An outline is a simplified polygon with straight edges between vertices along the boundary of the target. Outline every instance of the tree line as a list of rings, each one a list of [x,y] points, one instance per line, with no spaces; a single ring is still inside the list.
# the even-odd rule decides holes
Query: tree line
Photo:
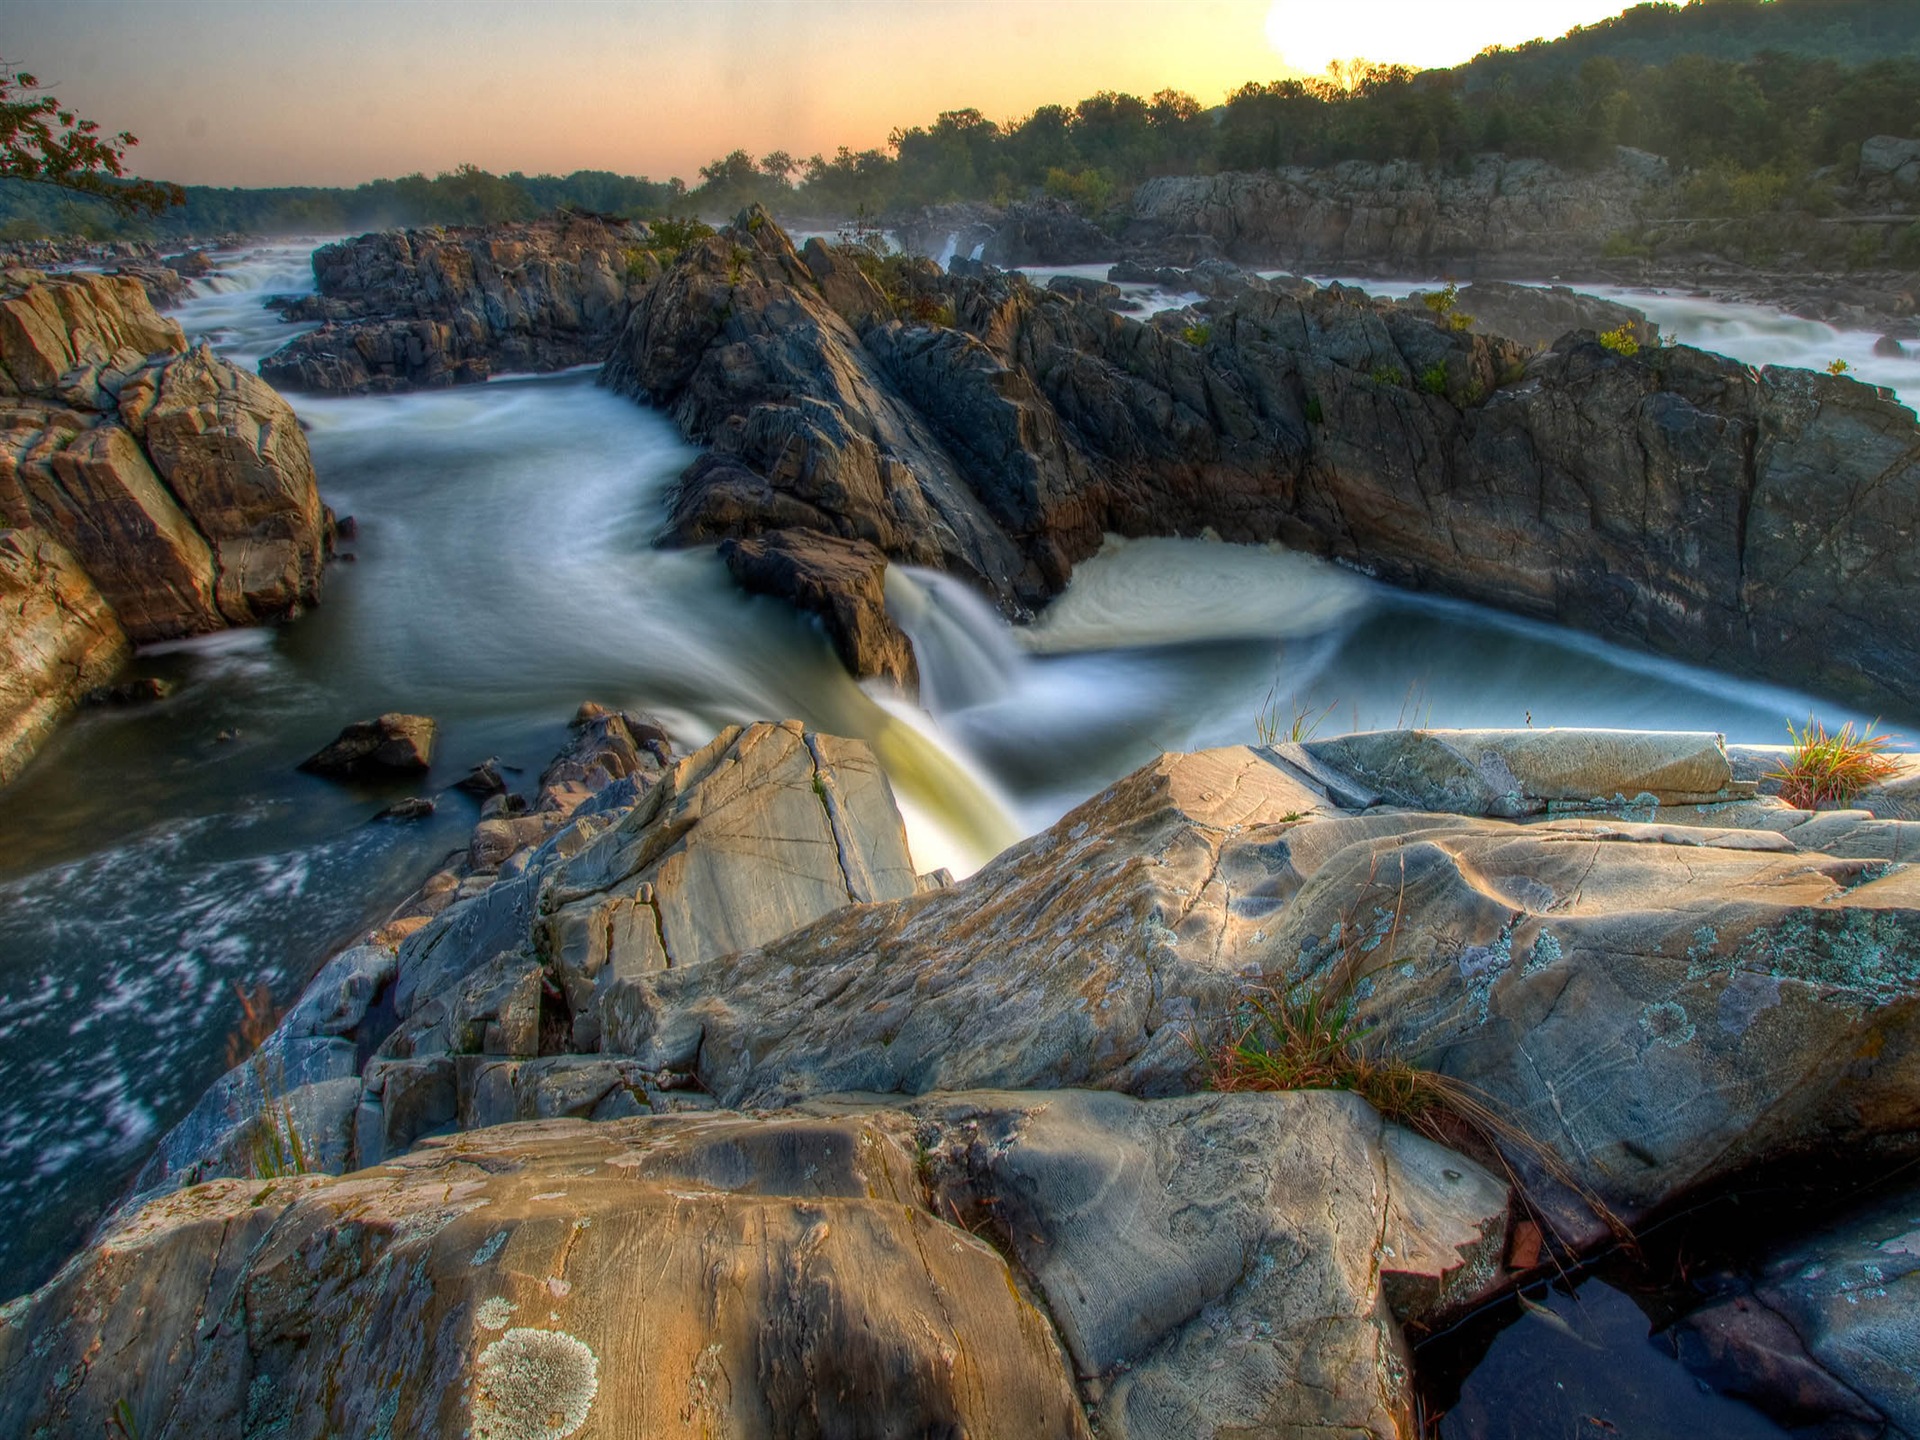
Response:
[[[481,223],[538,214],[560,206],[644,218],[671,214],[721,217],[756,199],[788,217],[828,219],[958,201],[995,202],[1050,194],[1096,216],[1120,205],[1132,187],[1153,176],[1389,160],[1466,170],[1483,152],[1537,158],[1575,169],[1610,163],[1621,145],[1660,153],[1685,175],[1687,204],[1740,212],[1785,203],[1828,170],[1842,175],[1870,135],[1920,135],[1920,4],[1912,0],[1695,0],[1691,5],[1645,4],[1556,40],[1487,51],[1459,68],[1424,72],[1357,61],[1334,66],[1325,77],[1248,83],[1212,107],[1173,89],[1145,97],[1108,91],[1002,122],[965,108],[892,132],[886,146],[807,156],[734,150],[701,167],[694,185],[587,170],[564,176],[493,175],[474,166],[339,189],[308,187],[252,190],[186,187],[183,203],[152,221],[130,220],[84,198],[42,195],[26,184],[0,183],[0,237],[59,231],[117,233],[334,232],[431,223]]]

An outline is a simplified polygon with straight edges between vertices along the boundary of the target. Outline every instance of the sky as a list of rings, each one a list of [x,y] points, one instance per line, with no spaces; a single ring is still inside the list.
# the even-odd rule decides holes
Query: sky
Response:
[[[734,148],[806,154],[884,146],[891,128],[929,122],[939,111],[970,106],[999,121],[1111,88],[1143,95],[1173,87],[1212,106],[1244,82],[1323,73],[1330,60],[1358,58],[1426,67],[1457,64],[1488,45],[1552,36],[1620,11],[1626,0],[538,0],[5,0],[0,54],[108,131],[131,130],[142,140],[130,168],[147,177],[210,185],[346,184],[470,162],[496,172],[561,173],[584,168],[697,181],[698,166]]]

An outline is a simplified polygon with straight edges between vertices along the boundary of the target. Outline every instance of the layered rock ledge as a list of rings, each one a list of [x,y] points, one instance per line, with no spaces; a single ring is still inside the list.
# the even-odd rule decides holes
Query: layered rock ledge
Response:
[[[1017,617],[1051,597],[1107,532],[1273,541],[1343,560],[1396,585],[1460,596],[1662,654],[1773,679],[1899,713],[1920,710],[1920,644],[1884,619],[1912,608],[1920,578],[1909,560],[1920,501],[1920,425],[1887,391],[1799,369],[1755,368],[1685,346],[1648,346],[1628,355],[1576,330],[1535,354],[1513,341],[1455,329],[1423,307],[1393,306],[1344,287],[1249,285],[1146,324],[1009,274],[943,276],[930,265],[894,264],[878,284],[859,257],[812,240],[802,253],[759,211],[685,253],[637,303],[602,374],[607,384],[665,408],[689,437],[713,447],[679,482],[670,537],[680,543],[759,538],[797,552],[808,533],[833,537],[863,554],[964,575]],[[888,625],[847,590],[826,604],[796,579],[787,596],[823,615],[845,656],[888,653],[860,638]]]
[[[1407,1340],[1526,1275],[1505,1265],[1516,1221],[1542,1222],[1563,1264],[1632,1224],[1766,1167],[1883,1162],[1920,1149],[1920,914],[1906,862],[1915,826],[1862,811],[1809,814],[1755,793],[1715,735],[1626,732],[1397,732],[1161,757],[957,884],[915,877],[888,785],[864,746],[786,724],[735,728],[672,764],[634,742],[637,719],[590,711],[554,779],[542,834],[397,942],[348,950],[325,968],[255,1059],[231,1073],[163,1144],[135,1199],[47,1286],[0,1309],[0,1419],[15,1430],[86,1428],[125,1402],[144,1433],[428,1431],[767,1435],[884,1422],[902,1433],[1400,1436],[1412,1411]],[[1371,1043],[1472,1089],[1505,1127],[1437,1144],[1339,1091],[1211,1093],[1209,1056],[1247,1031],[1249,998],[1275,1004],[1349,998]],[[1907,1414],[1878,1338],[1899,1324],[1848,1280],[1780,1300],[1791,1340],[1701,1312],[1702,1365],[1799,1365],[1781,1413],[1885,1425]],[[1838,1254],[1903,1243],[1879,1213],[1805,1242]]]
[[[317,492],[307,442],[291,409],[268,384],[186,341],[178,325],[156,313],[133,277],[8,271],[0,288],[0,531],[12,536],[7,583],[19,599],[0,611],[0,647],[18,656],[34,684],[0,701],[0,730],[13,737],[0,776],[5,780],[77,696],[110,675],[109,657],[125,657],[126,643],[168,639],[290,615],[315,601],[331,525]]]

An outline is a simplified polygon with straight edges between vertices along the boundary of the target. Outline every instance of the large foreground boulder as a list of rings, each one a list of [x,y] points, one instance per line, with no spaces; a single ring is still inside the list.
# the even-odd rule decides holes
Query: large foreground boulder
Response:
[[[291,1175],[209,1183],[158,1199],[124,1220],[38,1292],[0,1309],[0,1430],[83,1434],[129,1418],[143,1435],[469,1434],[504,1437],[841,1434],[1087,1436],[1091,1429],[1140,1440],[1325,1431],[1393,1440],[1411,1412],[1403,1321],[1486,1275],[1505,1233],[1506,1189],[1473,1163],[1388,1125],[1352,1095],[1213,1096],[1148,1104],[1117,1095],[941,1095],[909,1110],[825,1105],[804,1116],[701,1115],[499,1126],[337,1180]]]

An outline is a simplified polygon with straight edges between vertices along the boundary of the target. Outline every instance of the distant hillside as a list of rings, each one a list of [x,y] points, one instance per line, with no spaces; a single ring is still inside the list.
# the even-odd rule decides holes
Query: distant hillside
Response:
[[[1618,16],[1573,30],[1556,40],[1490,50],[1462,67],[1470,89],[1490,85],[1507,76],[1534,80],[1574,74],[1586,60],[1602,57],[1638,66],[1661,66],[1684,54],[1746,62],[1768,51],[1834,61],[1847,67],[1900,58],[1920,58],[1920,4],[1913,0],[1695,0],[1692,4],[1650,3],[1635,5]]]
[[[688,211],[719,219],[756,200],[787,216],[833,217],[902,212],[956,201],[1003,204],[1046,194],[1103,223],[1120,224],[1134,187],[1151,178],[1402,160],[1465,175],[1480,154],[1543,159],[1576,172],[1612,165],[1622,145],[1667,156],[1678,178],[1675,215],[1750,219],[1777,212],[1832,213],[1872,136],[1920,136],[1920,0],[1695,0],[1690,5],[1644,4],[1553,41],[1487,52],[1458,69],[1417,72],[1402,66],[1349,65],[1325,80],[1252,81],[1212,108],[1171,89],[1146,97],[1108,91],[1001,123],[969,108],[893,130],[887,147],[804,156],[734,150],[701,167],[697,187],[587,171],[564,177],[489,174],[472,166],[342,189],[222,190],[189,186],[187,204],[147,226],[33,186],[0,187],[0,239],[55,233],[203,235],[234,231],[307,233],[518,218],[562,205],[641,218]]]

